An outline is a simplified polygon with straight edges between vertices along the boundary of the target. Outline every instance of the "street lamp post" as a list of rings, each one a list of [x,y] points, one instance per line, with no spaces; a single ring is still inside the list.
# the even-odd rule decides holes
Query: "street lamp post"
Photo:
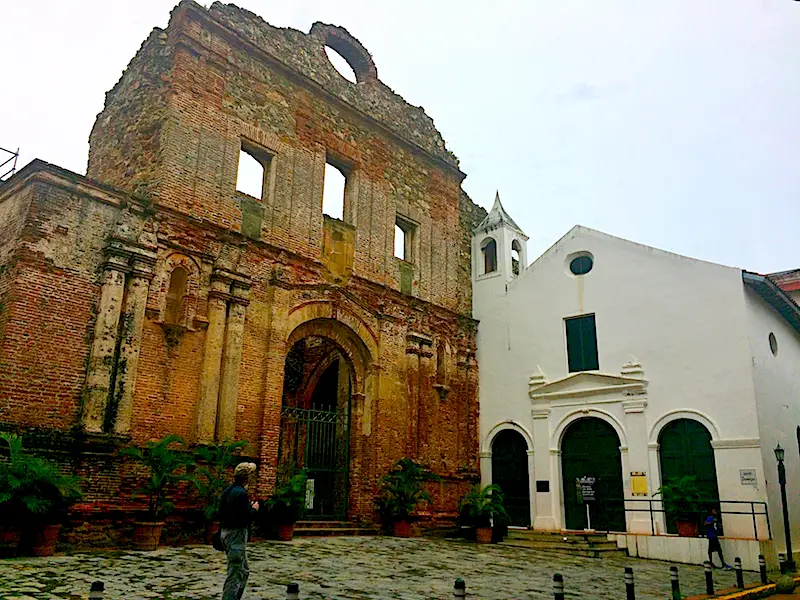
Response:
[[[778,444],[774,451],[778,464],[778,479],[780,486],[786,549],[786,559],[785,566],[786,572],[796,572],[796,565],[793,557],[789,519],[786,492],[786,475],[784,461],[785,450]]]

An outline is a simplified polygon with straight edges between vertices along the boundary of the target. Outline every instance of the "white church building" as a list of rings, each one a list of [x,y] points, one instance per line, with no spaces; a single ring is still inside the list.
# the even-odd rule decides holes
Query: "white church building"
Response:
[[[664,481],[693,474],[701,487],[720,500],[726,557],[741,556],[747,568],[756,568],[759,551],[773,563],[785,547],[775,448],[779,443],[785,450],[793,546],[800,549],[800,307],[768,277],[677,255],[577,226],[526,268],[526,236],[503,209],[499,197],[473,236],[473,314],[479,322],[477,355],[480,381],[481,474],[484,483],[496,482],[504,489],[512,525],[542,530],[609,530],[631,555],[694,562],[705,560],[705,540],[676,537],[673,522],[648,507],[662,508],[655,493]],[[576,491],[576,478],[595,477],[595,500],[587,512]]]

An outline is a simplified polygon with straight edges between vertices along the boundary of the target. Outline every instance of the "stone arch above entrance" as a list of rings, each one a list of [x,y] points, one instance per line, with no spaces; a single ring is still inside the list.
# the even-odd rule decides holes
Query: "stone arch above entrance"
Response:
[[[615,430],[620,442],[620,449],[626,449],[628,445],[625,429],[619,421],[610,413],[596,409],[579,409],[565,415],[557,425],[554,430],[551,442],[551,451],[559,451],[563,442],[563,437],[566,431],[572,423],[581,419],[591,417],[597,418],[607,423]]]
[[[531,434],[525,427],[516,422],[508,420],[496,424],[488,433],[484,441],[482,451],[486,453],[492,453],[492,445],[495,438],[500,432],[507,430],[512,430],[518,432],[524,439],[527,445],[528,452],[532,452],[534,448]]]
[[[709,416],[702,412],[692,409],[678,409],[666,413],[660,416],[655,422],[651,428],[649,434],[649,444],[657,444],[663,429],[669,422],[681,419],[689,419],[697,421],[703,425],[708,431],[711,436],[711,440],[715,441],[720,439],[719,429],[716,424]]]
[[[292,329],[287,340],[287,349],[291,349],[299,340],[310,337],[316,337],[328,339],[336,345],[346,357],[354,371],[355,381],[355,393],[363,394],[369,369],[374,355],[363,338],[359,334],[346,324],[332,318],[318,317],[302,322]]]

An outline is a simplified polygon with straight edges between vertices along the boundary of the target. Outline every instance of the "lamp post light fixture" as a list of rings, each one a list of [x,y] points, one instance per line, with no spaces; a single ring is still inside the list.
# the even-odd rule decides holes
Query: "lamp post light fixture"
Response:
[[[778,479],[780,487],[784,528],[785,533],[786,555],[785,570],[789,573],[796,572],[796,565],[793,556],[791,540],[791,535],[788,512],[786,492],[786,475],[784,463],[785,451],[779,444],[774,450],[778,466]]]

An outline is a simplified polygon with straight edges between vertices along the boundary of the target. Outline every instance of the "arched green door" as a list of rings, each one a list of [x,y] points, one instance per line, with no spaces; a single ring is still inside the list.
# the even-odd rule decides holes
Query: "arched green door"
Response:
[[[596,418],[583,418],[572,423],[564,433],[561,444],[562,486],[566,529],[575,530],[584,530],[587,526],[585,505],[580,502],[576,488],[576,479],[587,477],[595,477],[595,501],[590,504],[591,528],[600,531],[625,531],[624,494],[619,437],[613,427],[603,420]]]
[[[513,526],[530,527],[530,489],[527,452],[528,448],[526,441],[520,433],[512,430],[503,430],[496,435],[492,443],[492,482],[500,487],[504,495],[504,504],[509,517],[509,524]]]
[[[711,443],[711,435],[704,425],[692,419],[677,419],[665,425],[659,435],[661,479],[663,485],[684,476],[694,476],[700,490],[713,499],[719,499],[714,453]],[[677,533],[677,528],[672,517],[666,515],[667,529],[668,533]]]

